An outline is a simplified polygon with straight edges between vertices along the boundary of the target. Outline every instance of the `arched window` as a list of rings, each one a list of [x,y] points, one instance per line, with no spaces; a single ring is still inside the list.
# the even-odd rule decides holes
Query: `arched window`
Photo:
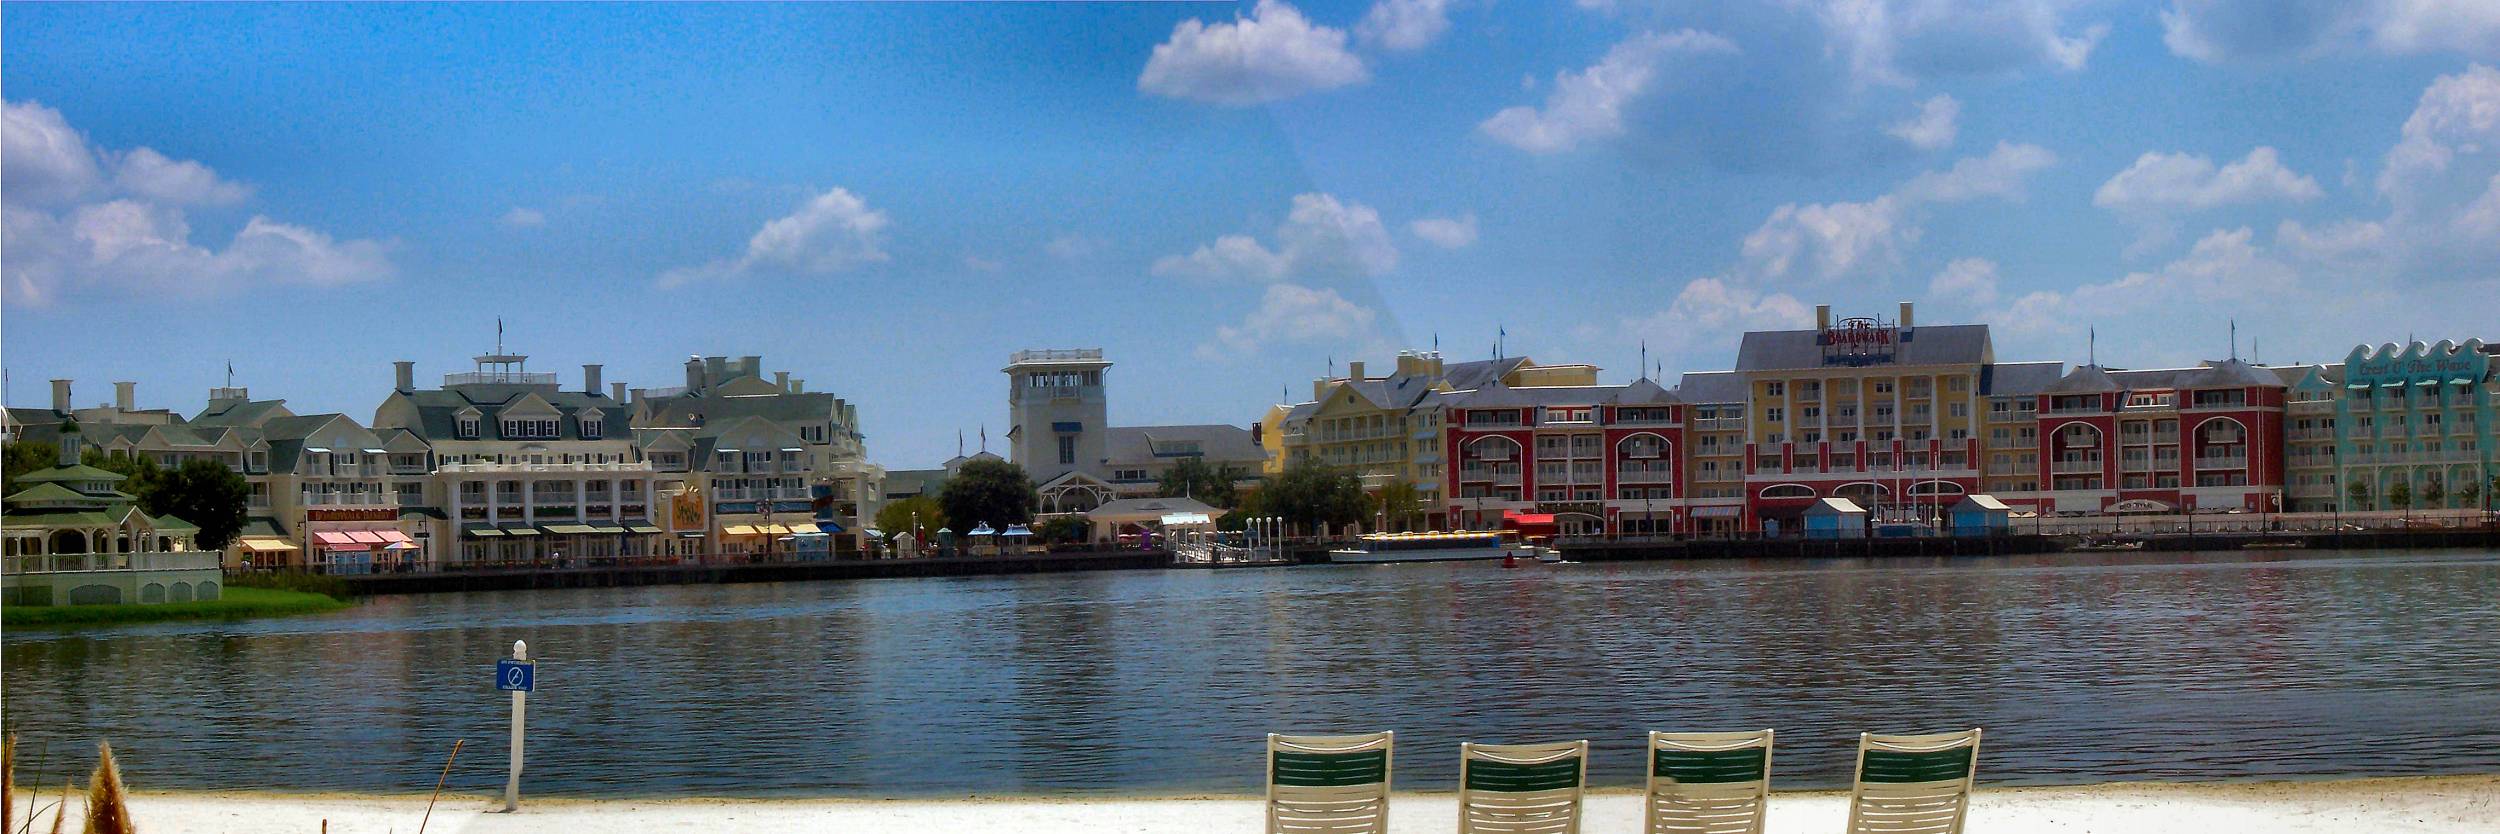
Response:
[[[1763,499],[1810,499],[1815,497],[1812,488],[1799,484],[1778,484],[1763,488],[1758,495]]]

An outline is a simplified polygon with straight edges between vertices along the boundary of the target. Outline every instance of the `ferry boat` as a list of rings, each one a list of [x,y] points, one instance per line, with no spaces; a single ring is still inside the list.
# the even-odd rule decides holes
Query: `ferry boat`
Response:
[[[1493,560],[1532,554],[1527,548],[1510,545],[1499,532],[1436,532],[1417,533],[1376,533],[1359,536],[1353,547],[1336,549],[1329,551],[1329,562],[1339,564],[1364,564],[1410,562]]]

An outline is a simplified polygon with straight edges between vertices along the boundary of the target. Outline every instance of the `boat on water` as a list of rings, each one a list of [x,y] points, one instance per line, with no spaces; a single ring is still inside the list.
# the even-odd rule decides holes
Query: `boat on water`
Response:
[[[1328,562],[1340,564],[1366,564],[1412,562],[1494,560],[1535,555],[1530,549],[1509,544],[1500,532],[1425,532],[1421,533],[1376,533],[1359,536],[1352,547],[1330,550]]]
[[[2144,546],[2143,541],[2092,540],[2088,539],[2069,548],[2070,551],[2083,552],[2122,551],[2134,551],[2141,550]]]
[[[2306,540],[2293,538],[2281,538],[2277,539],[2259,539],[2246,542],[2241,547],[2245,550],[2280,549],[2304,549],[2307,545]]]

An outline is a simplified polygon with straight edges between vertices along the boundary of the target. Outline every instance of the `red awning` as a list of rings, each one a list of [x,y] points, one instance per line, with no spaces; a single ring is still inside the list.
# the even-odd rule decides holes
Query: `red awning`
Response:
[[[1519,513],[1505,510],[1504,523],[1521,527],[1544,526],[1555,526],[1556,522],[1554,514]]]
[[[370,545],[388,543],[387,539],[371,531],[349,531],[348,535],[357,543]]]
[[[404,544],[413,545],[413,541],[404,533],[397,530],[381,530],[373,532],[385,543],[396,545]]]
[[[314,533],[316,543],[323,548],[360,548],[368,544],[356,541],[349,533],[337,531],[322,531]]]

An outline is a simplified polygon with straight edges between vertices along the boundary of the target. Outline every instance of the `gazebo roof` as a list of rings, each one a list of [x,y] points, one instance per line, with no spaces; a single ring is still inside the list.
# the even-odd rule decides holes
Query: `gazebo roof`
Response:
[[[85,482],[103,481],[117,483],[127,480],[127,476],[107,470],[82,464],[67,466],[58,466],[35,471],[19,476],[19,480],[26,483]]]

